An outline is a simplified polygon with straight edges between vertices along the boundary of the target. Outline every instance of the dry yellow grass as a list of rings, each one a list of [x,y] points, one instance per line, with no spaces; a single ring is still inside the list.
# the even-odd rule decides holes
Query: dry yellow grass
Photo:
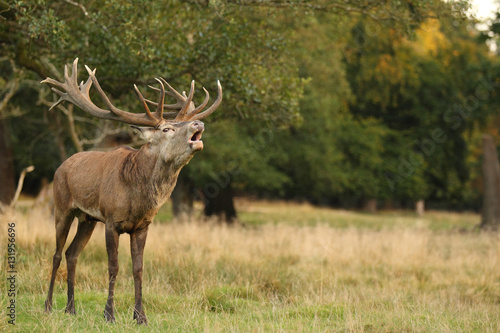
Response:
[[[407,215],[383,214],[377,216],[315,208],[310,206],[246,202],[239,207],[255,220],[257,212],[263,221],[257,225],[229,227],[213,223],[155,223],[151,225],[145,252],[144,295],[151,328],[179,330],[236,331],[360,331],[393,332],[405,331],[500,332],[500,243],[497,235],[454,229],[454,219],[462,219],[460,225],[471,224],[471,215],[432,213],[423,218]],[[38,210],[1,216],[3,227],[7,220],[16,222],[19,267],[18,271],[19,305],[27,313],[19,315],[17,325],[33,328],[36,320],[47,320],[41,306],[47,287],[54,242],[54,227],[50,217]],[[77,311],[85,312],[87,297],[100,308],[104,306],[107,283],[107,266],[103,227],[98,227],[82,255],[77,268]],[[126,318],[131,317],[130,307],[133,302],[128,235],[123,235],[120,244],[120,271],[117,284],[118,308]],[[280,215],[293,215],[316,221],[313,225],[282,222],[266,223],[266,214]],[[56,308],[64,308],[65,268],[63,263],[58,282]],[[392,220],[388,227],[360,228],[355,221],[371,220]],[[428,226],[440,219],[448,219],[451,226],[448,230],[434,231]],[[347,215],[352,221],[352,225],[340,228],[332,227],[329,218],[343,219]],[[5,248],[5,226],[0,233]],[[48,329],[56,331],[58,318]],[[73,327],[85,327],[85,321]],[[91,299],[97,293],[99,300]]]

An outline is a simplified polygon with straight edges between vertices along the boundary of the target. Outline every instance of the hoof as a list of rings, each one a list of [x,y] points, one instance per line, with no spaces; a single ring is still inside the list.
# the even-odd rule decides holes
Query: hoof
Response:
[[[76,311],[74,307],[70,308],[72,307],[68,308],[68,306],[65,310],[65,314],[66,313],[73,315],[76,315]]]
[[[52,310],[52,302],[48,300],[46,300],[45,303],[45,311],[46,313],[50,313]]]
[[[137,324],[140,325],[147,325],[148,323],[147,318],[145,317],[140,317],[142,318],[137,318]]]
[[[142,325],[147,325],[148,323],[147,319],[143,310],[140,311],[134,310],[133,320],[137,320],[137,324]]]
[[[111,313],[106,310],[104,310],[104,318],[105,318],[107,322],[112,323],[114,323],[115,322],[115,318],[113,313]]]
[[[134,318],[132,319],[136,319],[138,325],[147,325],[148,323],[147,319],[144,313],[140,314],[136,313],[134,313]]]

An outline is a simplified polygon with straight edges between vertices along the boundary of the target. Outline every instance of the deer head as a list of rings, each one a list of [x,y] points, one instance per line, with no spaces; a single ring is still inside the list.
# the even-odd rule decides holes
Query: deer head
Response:
[[[143,127],[131,126],[139,132],[140,136],[148,142],[144,149],[147,149],[151,155],[156,156],[167,163],[172,162],[176,168],[185,165],[191,158],[195,152],[203,149],[203,143],[201,139],[204,128],[204,124],[199,120],[187,122],[166,121],[154,127]]]

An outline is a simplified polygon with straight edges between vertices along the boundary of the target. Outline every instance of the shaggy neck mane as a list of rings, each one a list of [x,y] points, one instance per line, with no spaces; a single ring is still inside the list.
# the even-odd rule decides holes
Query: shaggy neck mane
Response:
[[[138,192],[147,197],[154,202],[153,205],[162,205],[168,199],[175,186],[181,167],[176,166],[173,160],[165,161],[151,151],[150,142],[137,150],[131,150],[123,162],[120,176],[123,182],[130,184],[134,184]]]

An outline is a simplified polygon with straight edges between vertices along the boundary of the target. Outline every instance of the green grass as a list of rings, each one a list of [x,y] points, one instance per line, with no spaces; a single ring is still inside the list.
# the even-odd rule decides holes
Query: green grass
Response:
[[[7,329],[22,332],[160,332],[431,332],[500,332],[500,247],[497,235],[478,232],[473,227],[479,223],[478,215],[431,212],[420,218],[409,212],[384,212],[374,215],[312,207],[308,205],[243,201],[238,203],[242,225],[231,227],[214,223],[155,221],[151,227],[145,253],[144,282],[144,303],[149,326],[137,326],[132,319],[133,295],[133,282],[127,234],[120,238],[119,260],[120,266],[115,292],[116,324],[106,324],[102,314],[107,296],[107,261],[102,225],[98,227],[79,260],[76,277],[76,317],[64,313],[66,300],[65,261],[61,266],[56,283],[53,313],[47,315],[43,309],[54,246],[53,224],[45,213],[34,211],[1,216],[2,222],[16,220],[18,255],[16,327],[12,327],[6,323],[7,293],[1,293],[0,332]],[[1,248],[5,249],[5,230],[0,230]],[[168,211],[162,211],[158,217],[170,216]],[[6,273],[2,270],[1,277],[4,282]]]
[[[474,229],[479,222],[479,215],[471,213],[455,213],[431,212],[422,217],[418,217],[415,213],[407,211],[384,211],[374,214],[317,207],[306,204],[299,204],[279,202],[260,202],[255,205],[248,201],[242,201],[243,210],[239,212],[239,217],[242,222],[250,226],[268,224],[284,224],[298,226],[308,226],[327,225],[334,228],[351,228],[375,230],[384,230],[398,228],[425,228],[435,231],[443,230],[444,231],[455,230],[465,231]]]

